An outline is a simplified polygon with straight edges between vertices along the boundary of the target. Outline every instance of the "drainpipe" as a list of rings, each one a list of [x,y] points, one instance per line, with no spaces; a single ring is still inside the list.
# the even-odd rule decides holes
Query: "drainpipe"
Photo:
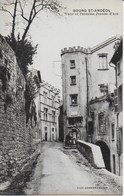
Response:
[[[117,90],[117,70],[116,66],[111,65],[111,61],[109,64],[109,66],[115,69],[115,81],[116,79],[115,84]],[[119,176],[120,174],[120,155],[118,154],[119,168]],[[117,124],[117,130],[119,133],[118,124],[118,113],[116,114]]]
[[[87,104],[87,111],[86,118],[87,132],[87,136],[86,140],[88,141],[88,137],[89,129],[88,124],[89,110],[89,87],[88,74],[88,62],[87,64],[88,60],[86,56],[85,58],[86,68],[86,86],[87,90],[86,94]]]

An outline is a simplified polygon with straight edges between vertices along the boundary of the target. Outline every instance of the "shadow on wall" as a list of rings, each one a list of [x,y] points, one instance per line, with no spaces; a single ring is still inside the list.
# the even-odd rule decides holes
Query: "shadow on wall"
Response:
[[[110,161],[110,150],[105,142],[101,141],[97,141],[95,144],[99,146],[101,150],[103,157],[104,162],[105,164],[105,168],[109,171],[111,172]]]

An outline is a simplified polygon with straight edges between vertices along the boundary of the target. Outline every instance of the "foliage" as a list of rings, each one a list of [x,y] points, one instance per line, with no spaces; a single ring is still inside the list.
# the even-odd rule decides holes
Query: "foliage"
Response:
[[[33,45],[31,41],[26,39],[27,40],[22,41],[24,40],[19,40],[18,38],[17,42],[15,39],[14,43],[9,35],[7,38],[6,36],[6,39],[9,45],[11,46],[15,53],[17,58],[18,63],[24,75],[26,75],[28,71],[28,66],[32,64],[33,64],[33,58],[34,56],[37,52],[37,46],[39,45],[33,46]]]
[[[4,11],[2,12],[7,13],[11,16],[11,31],[10,35],[5,38],[15,52],[17,57],[18,62],[23,72],[23,74],[26,74],[28,70],[28,65],[33,63],[33,57],[36,53],[37,49],[37,45],[33,46],[32,42],[26,38],[29,31],[31,27],[34,22],[34,19],[38,17],[40,12],[44,10],[48,10],[53,13],[57,15],[60,15],[60,10],[63,8],[59,0],[5,0],[0,2],[0,11]],[[17,24],[21,22],[23,25],[23,31],[21,27]]]

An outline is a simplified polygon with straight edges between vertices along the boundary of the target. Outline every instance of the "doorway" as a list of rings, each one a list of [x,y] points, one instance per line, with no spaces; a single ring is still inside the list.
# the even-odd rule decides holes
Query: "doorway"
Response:
[[[47,141],[47,132],[45,132],[45,141]]]

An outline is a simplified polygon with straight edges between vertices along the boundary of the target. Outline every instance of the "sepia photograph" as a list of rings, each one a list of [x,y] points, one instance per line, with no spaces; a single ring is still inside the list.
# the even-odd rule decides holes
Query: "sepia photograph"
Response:
[[[123,0],[10,0],[0,0],[0,91],[0,195],[90,195],[123,195]]]

